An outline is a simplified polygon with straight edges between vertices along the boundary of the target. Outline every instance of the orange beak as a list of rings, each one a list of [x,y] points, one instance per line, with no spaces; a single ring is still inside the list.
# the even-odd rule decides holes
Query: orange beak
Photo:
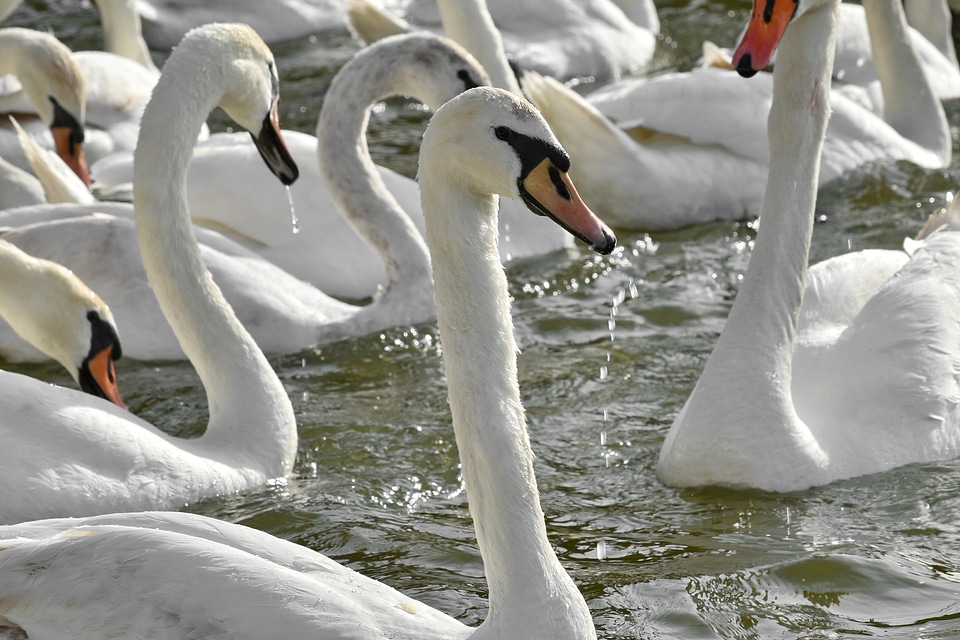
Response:
[[[752,14],[745,33],[732,58],[732,63],[741,76],[750,77],[769,65],[777,46],[796,11],[798,4],[798,0],[754,0]]]
[[[114,367],[113,350],[113,345],[110,345],[88,360],[88,369],[99,390],[83,389],[89,393],[103,397],[122,408],[126,409],[119,391]]]
[[[616,247],[616,238],[610,228],[591,211],[581,199],[573,183],[566,172],[560,170],[552,160],[545,158],[520,181],[520,195],[529,208],[536,213],[550,217],[568,231],[588,244],[593,249],[602,254],[609,254]]]
[[[76,140],[72,128],[65,126],[53,126],[51,130],[55,143],[57,153],[72,170],[78,175],[85,185],[90,186],[90,178],[87,163],[81,142]]]

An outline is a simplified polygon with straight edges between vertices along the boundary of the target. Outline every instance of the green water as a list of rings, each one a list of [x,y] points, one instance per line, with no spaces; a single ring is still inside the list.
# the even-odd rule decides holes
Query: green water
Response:
[[[510,265],[509,274],[519,346],[520,378],[548,530],[560,557],[589,600],[601,638],[960,638],[960,462],[915,465],[787,496],[715,489],[677,491],[660,485],[652,469],[667,428],[692,387],[723,324],[749,256],[754,230],[745,223],[722,223],[668,233],[620,233],[623,249],[604,259],[580,248]],[[285,485],[188,507],[194,511],[250,525],[311,547],[472,624],[485,617],[485,582],[458,470],[434,325],[394,331],[272,360],[296,407],[301,439],[295,475]],[[960,183],[960,160],[946,171],[922,171],[905,164],[866,167],[822,192],[812,251],[814,260],[865,247],[897,248]],[[188,364],[155,366],[123,360],[118,373],[130,410],[174,433],[198,433],[206,422],[205,396]],[[282,78],[282,121],[288,127],[312,132],[323,92],[333,73],[358,48],[343,32],[275,47]],[[703,38],[729,44],[743,25],[750,4],[744,1],[658,0],[664,35],[655,63],[662,70],[691,66]],[[401,102],[392,102],[373,118],[370,146],[377,160],[412,176],[425,114]],[[52,6],[37,1],[18,10],[10,24],[50,27],[77,49],[99,46],[96,11],[65,0]],[[17,368],[66,385],[71,381],[52,365]],[[947,105],[956,138],[960,103]],[[610,308],[621,297],[612,333]]]

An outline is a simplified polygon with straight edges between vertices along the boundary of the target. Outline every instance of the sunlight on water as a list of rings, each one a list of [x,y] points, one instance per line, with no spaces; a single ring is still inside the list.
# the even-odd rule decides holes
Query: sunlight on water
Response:
[[[616,231],[621,245],[612,256],[596,256],[582,246],[507,265],[519,353],[517,367],[541,499],[552,546],[588,601],[601,640],[732,638],[749,640],[827,638],[960,638],[960,461],[914,465],[789,495],[712,488],[676,491],[659,483],[654,469],[665,434],[694,386],[715,343],[748,264],[757,223],[740,221],[655,233]],[[436,324],[389,329],[370,336],[270,359],[294,405],[300,438],[293,476],[259,490],[188,506],[188,510],[246,524],[307,546],[474,625],[486,619],[488,595],[460,471]],[[953,196],[960,181],[958,149],[948,170],[925,171],[901,162],[864,168],[821,190],[811,250],[812,262],[866,247],[898,248]],[[117,366],[123,394],[131,411],[177,436],[197,436],[207,425],[207,395],[189,363],[141,363],[125,358]],[[281,123],[312,134],[320,99],[335,72],[359,47],[345,31],[273,46],[281,76]],[[655,0],[663,27],[654,67],[664,70],[688,69],[695,63],[705,38],[729,45],[745,23],[749,1]],[[417,150],[427,113],[387,100],[371,120],[370,147],[377,161],[410,176],[416,172]],[[97,11],[72,2],[23,4],[8,25],[55,30],[77,51],[101,46]],[[57,364],[19,365],[4,363],[4,367],[72,388],[74,380]],[[955,141],[960,138],[960,100],[947,105]],[[301,227],[288,189],[293,233]],[[211,128],[221,130],[226,116],[213,116]]]

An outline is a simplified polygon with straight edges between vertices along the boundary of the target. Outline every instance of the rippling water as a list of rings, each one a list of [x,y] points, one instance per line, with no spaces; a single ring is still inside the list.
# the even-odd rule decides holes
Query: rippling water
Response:
[[[920,464],[789,495],[711,489],[679,491],[663,487],[654,476],[654,463],[666,431],[696,380],[722,325],[748,261],[754,230],[747,223],[724,223],[659,234],[621,233],[622,251],[602,259],[581,248],[512,264],[508,270],[521,355],[520,378],[551,541],[592,606],[601,638],[948,638],[960,636],[960,462]],[[458,472],[435,325],[393,331],[272,360],[295,404],[301,437],[296,473],[287,484],[240,496],[189,506],[190,510],[250,525],[313,548],[473,624],[485,617],[485,581]],[[812,250],[814,261],[853,249],[900,246],[904,235],[913,235],[960,181],[960,160],[945,171],[922,171],[904,163],[864,168],[822,192]],[[206,400],[190,365],[154,365],[123,360],[118,373],[131,410],[173,433],[198,433],[206,422]],[[275,47],[282,78],[282,121],[288,127],[312,132],[324,90],[338,67],[358,48],[343,31]],[[730,44],[750,10],[747,1],[657,0],[664,30],[656,62],[659,69],[684,69],[691,65],[704,38]],[[371,149],[377,160],[412,176],[425,113],[399,100],[385,105],[372,122]],[[96,11],[73,2],[50,5],[34,0],[11,17],[10,24],[51,28],[76,49],[99,47]],[[53,365],[15,368],[67,385],[71,381]],[[960,104],[947,106],[956,141]]]

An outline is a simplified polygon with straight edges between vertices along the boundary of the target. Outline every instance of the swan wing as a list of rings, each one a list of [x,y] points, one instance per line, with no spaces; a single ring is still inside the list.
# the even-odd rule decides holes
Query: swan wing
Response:
[[[818,440],[833,442],[832,451],[859,451],[856,455],[837,457],[837,465],[856,467],[857,474],[866,473],[917,460],[935,460],[956,455],[960,450],[960,321],[960,233],[946,231],[932,234],[911,258],[869,298],[835,342],[794,364],[794,395],[798,413],[812,429],[818,429]]]
[[[602,113],[616,122],[617,126],[638,139],[660,135],[668,135],[689,140],[693,145],[716,146],[755,162],[769,163],[769,151],[765,127],[772,99],[772,75],[761,74],[747,81],[732,71],[713,67],[704,67],[687,72],[666,74],[647,80],[633,80],[616,83],[589,95],[588,100]]]
[[[241,526],[194,517],[181,526],[172,514],[131,514],[132,525],[121,516],[108,517],[104,522],[49,521],[2,530],[0,594],[10,606],[1,608],[0,615],[23,628],[29,635],[46,631],[75,636],[284,638],[463,638],[470,629],[453,619],[307,549]],[[40,560],[46,568],[39,576],[29,568]]]

